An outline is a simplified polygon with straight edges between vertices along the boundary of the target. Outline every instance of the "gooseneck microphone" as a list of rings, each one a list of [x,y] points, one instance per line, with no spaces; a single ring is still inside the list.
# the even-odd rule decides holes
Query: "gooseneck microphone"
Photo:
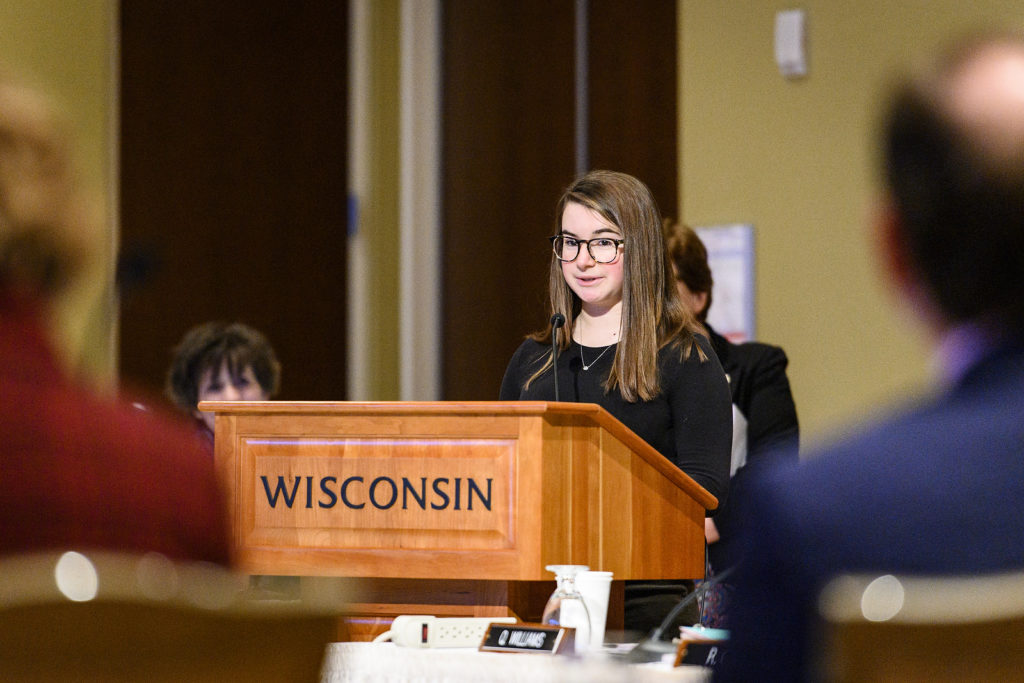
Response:
[[[682,609],[701,597],[712,587],[723,580],[734,571],[736,565],[732,565],[704,581],[675,605],[659,625],[637,644],[626,656],[627,661],[638,663],[651,662],[660,660],[663,654],[676,651],[676,645],[661,640],[664,632],[680,613]]]
[[[552,361],[554,380],[554,390],[555,402],[559,402],[559,392],[557,368],[558,347],[557,338],[557,332],[565,323],[565,317],[560,313],[555,313],[550,320],[552,331]]]

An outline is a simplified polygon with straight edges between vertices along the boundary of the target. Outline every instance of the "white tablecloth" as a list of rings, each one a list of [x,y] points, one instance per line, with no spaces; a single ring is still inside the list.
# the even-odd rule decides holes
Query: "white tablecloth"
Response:
[[[472,649],[421,649],[400,647],[392,643],[342,642],[328,645],[320,683],[618,683],[622,681],[645,683],[705,683],[711,680],[710,670],[701,667],[687,666],[673,668],[668,664],[628,665],[600,654],[592,655],[582,659],[538,654],[485,653]]]

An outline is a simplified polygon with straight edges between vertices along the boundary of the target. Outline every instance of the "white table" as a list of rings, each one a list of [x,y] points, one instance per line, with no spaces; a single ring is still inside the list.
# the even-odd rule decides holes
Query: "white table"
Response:
[[[486,653],[471,649],[421,649],[400,647],[392,643],[341,642],[329,644],[326,652],[320,683],[617,683],[624,681],[643,683],[706,683],[711,680],[710,670],[694,666],[672,667],[668,664],[628,665],[599,654],[577,659],[561,656],[534,654]]]

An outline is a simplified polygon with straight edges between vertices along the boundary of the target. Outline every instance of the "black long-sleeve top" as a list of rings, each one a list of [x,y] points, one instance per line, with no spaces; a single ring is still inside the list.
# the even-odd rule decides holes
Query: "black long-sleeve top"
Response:
[[[725,374],[707,338],[699,335],[695,339],[707,358],[702,361],[694,348],[687,359],[681,359],[680,349],[672,344],[662,348],[657,355],[661,393],[651,401],[626,402],[616,388],[606,394],[603,385],[612,367],[615,347],[582,347],[583,357],[590,366],[584,371],[580,345],[575,343],[558,357],[558,387],[561,401],[595,403],[603,407],[718,499],[720,505],[724,502],[729,485],[732,423],[730,390]],[[510,361],[501,386],[500,400],[554,401],[553,373],[550,368],[524,389],[524,382],[544,363],[551,347],[529,339],[521,344]]]

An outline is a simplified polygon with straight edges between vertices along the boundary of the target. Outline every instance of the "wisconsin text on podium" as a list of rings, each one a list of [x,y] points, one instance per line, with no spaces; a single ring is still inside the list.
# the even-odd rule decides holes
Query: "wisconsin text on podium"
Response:
[[[472,477],[434,477],[428,481],[428,477],[419,477],[417,482],[406,477],[377,476],[367,484],[364,476],[349,476],[341,480],[335,476],[292,476],[290,483],[285,476],[277,476],[274,483],[265,475],[260,477],[268,506],[276,509],[279,502],[290,510],[296,503],[306,508],[316,507],[330,509],[339,504],[351,509],[364,509],[368,503],[373,507],[382,510],[393,509],[396,505],[405,510],[417,507],[422,510],[474,510],[474,501],[488,512],[492,507],[492,477],[487,477],[484,488]]]

